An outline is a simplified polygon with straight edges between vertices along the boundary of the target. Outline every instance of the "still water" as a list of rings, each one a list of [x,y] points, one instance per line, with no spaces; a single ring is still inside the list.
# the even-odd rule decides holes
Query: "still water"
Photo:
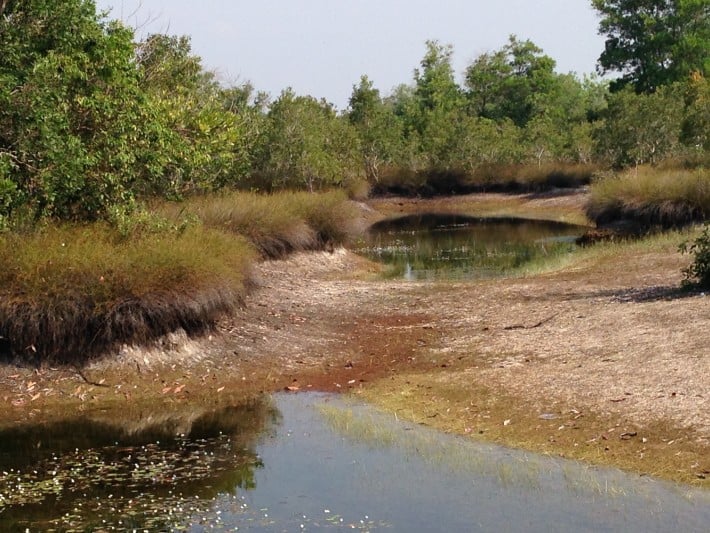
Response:
[[[122,423],[95,415],[48,425],[17,427],[0,432],[0,531],[123,531],[127,530],[170,531],[307,531],[311,530],[412,531],[659,531],[705,532],[710,521],[710,493],[615,471],[588,467],[575,462],[552,459],[488,445],[415,426],[343,398],[314,394],[297,394],[262,398],[249,404],[182,418],[145,416]]]
[[[381,221],[371,227],[366,238],[356,251],[374,260],[391,266],[393,276],[413,280],[436,279],[479,279],[512,274],[524,267],[567,254],[575,249],[574,241],[589,228],[557,222],[514,218],[476,218],[460,215],[422,214]]]

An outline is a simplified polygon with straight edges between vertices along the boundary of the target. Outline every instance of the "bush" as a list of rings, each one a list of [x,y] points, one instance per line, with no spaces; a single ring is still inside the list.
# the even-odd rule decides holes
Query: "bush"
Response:
[[[683,283],[686,286],[694,285],[696,284],[704,288],[710,288],[710,225],[705,225],[701,234],[692,242],[682,242],[679,249],[683,254],[687,253],[693,255],[693,261],[683,272],[685,276]]]

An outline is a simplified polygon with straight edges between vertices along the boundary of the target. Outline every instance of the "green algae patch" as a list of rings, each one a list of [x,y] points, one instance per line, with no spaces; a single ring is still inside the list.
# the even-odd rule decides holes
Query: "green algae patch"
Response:
[[[627,471],[709,488],[707,448],[691,430],[660,421],[637,423],[624,417],[579,411],[552,398],[542,410],[530,402],[483,383],[470,382],[471,373],[465,373],[466,383],[462,383],[463,372],[440,369],[419,373],[401,374],[371,383],[360,391],[359,397],[381,409],[394,414],[399,418],[451,433],[466,435],[476,439],[539,453],[584,461],[595,465],[614,466]]]

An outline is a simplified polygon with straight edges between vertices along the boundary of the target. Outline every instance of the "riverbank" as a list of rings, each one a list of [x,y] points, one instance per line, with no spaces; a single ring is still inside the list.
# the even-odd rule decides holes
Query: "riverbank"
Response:
[[[710,338],[710,308],[707,295],[677,291],[688,259],[677,253],[679,233],[630,244],[606,244],[587,250],[534,275],[506,280],[432,284],[382,280],[378,266],[344,250],[293,255],[286,260],[261,262],[255,269],[256,287],[245,299],[245,306],[220,322],[213,334],[193,341],[174,334],[155,349],[125,349],[115,358],[98,361],[81,370],[44,368],[36,370],[6,366],[0,369],[0,399],[4,402],[3,425],[82,411],[139,418],[155,413],[228,404],[261,392],[322,390],[349,391],[399,416],[446,430],[545,453],[564,455],[708,487],[710,435],[710,360],[706,354]],[[579,195],[474,195],[455,198],[451,208],[474,215],[517,214],[573,221],[584,199]],[[387,199],[370,201],[366,209],[371,220],[404,212],[444,210],[444,200]]]

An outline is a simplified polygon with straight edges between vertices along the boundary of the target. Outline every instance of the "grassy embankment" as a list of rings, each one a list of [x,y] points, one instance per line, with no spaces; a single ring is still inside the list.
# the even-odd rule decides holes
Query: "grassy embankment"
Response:
[[[586,209],[586,215],[598,225],[608,224],[621,220],[631,221],[643,227],[658,226],[665,228],[678,227],[710,219],[710,170],[702,167],[696,169],[640,167],[617,175],[608,176],[593,183],[591,189],[591,197]]]
[[[249,286],[251,264],[258,257],[278,257],[297,250],[315,249],[345,243],[353,234],[356,214],[341,193],[312,194],[284,193],[267,196],[245,193],[234,193],[216,197],[195,199],[178,205],[165,204],[154,207],[153,213],[123,225],[120,230],[105,223],[85,225],[52,225],[21,233],[10,233],[0,237],[0,355],[7,360],[33,364],[82,363],[97,357],[124,343],[142,344],[181,328],[191,335],[202,333],[212,327],[219,316],[229,312],[239,305]]]

